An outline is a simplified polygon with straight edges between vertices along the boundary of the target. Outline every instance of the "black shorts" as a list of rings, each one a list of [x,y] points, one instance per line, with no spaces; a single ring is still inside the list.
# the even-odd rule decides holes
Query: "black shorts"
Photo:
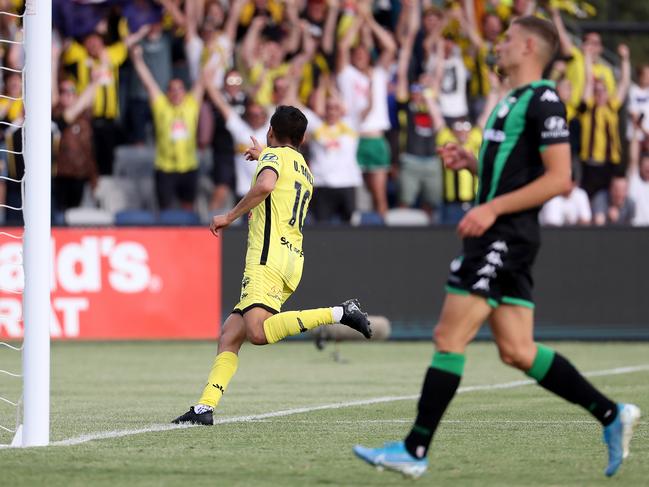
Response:
[[[156,193],[159,209],[166,209],[171,208],[176,200],[182,203],[194,203],[197,194],[198,178],[198,171],[194,170],[183,173],[168,173],[161,171],[155,170]]]
[[[313,196],[309,209],[310,213],[312,213],[316,221],[321,222],[335,222],[336,220],[344,222],[349,222],[356,206],[356,190],[354,187],[340,188],[316,187]]]
[[[624,176],[613,164],[608,162],[597,165],[591,165],[587,163],[583,164],[581,169],[582,171],[581,182],[580,186],[584,189],[590,198],[600,191],[604,190],[608,191],[612,178],[616,176]],[[617,167],[622,167],[618,163]]]
[[[215,130],[212,146],[213,154],[213,164],[211,174],[211,179],[215,185],[227,185],[233,192],[235,188],[234,145],[230,133],[224,128],[223,130]]]
[[[463,254],[451,262],[450,273],[447,283],[446,289],[448,293],[464,295],[473,294],[486,298],[490,306],[495,307],[504,304],[523,306],[533,309],[534,305],[532,294],[533,282],[531,271],[540,244],[521,241],[513,241],[492,236],[487,238],[477,238],[465,239],[464,244]]]

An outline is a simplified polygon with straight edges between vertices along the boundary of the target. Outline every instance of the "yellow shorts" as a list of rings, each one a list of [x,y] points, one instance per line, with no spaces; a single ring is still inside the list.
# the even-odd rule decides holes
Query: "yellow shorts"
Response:
[[[240,302],[234,307],[233,312],[242,315],[252,308],[257,307],[263,308],[272,313],[279,313],[283,304],[292,294],[295,291],[289,287],[280,273],[265,265],[249,265],[245,267],[241,290]]]

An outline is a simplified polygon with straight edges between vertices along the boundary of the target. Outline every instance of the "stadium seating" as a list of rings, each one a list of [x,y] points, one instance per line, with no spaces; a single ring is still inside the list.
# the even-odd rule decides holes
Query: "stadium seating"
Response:
[[[156,223],[156,218],[153,212],[146,210],[125,210],[118,212],[115,216],[115,224],[119,226],[130,226],[153,225]]]
[[[192,226],[199,225],[201,222],[198,214],[192,211],[177,209],[168,209],[160,212],[157,220],[157,224],[165,226]]]
[[[403,208],[396,208],[388,211],[385,217],[385,224],[388,226],[425,226],[430,224],[430,219],[427,213],[421,209]]]
[[[351,222],[352,226],[383,226],[385,223],[381,215],[375,212],[366,212],[357,211],[352,215]]]
[[[143,208],[154,211],[157,207],[155,195],[154,169],[155,153],[155,148],[150,146],[118,146],[115,153],[114,176],[122,191],[126,201],[126,208]]]
[[[113,225],[115,221],[113,213],[99,208],[79,207],[77,208],[71,208],[65,211],[64,218],[65,223],[70,226],[102,226]]]

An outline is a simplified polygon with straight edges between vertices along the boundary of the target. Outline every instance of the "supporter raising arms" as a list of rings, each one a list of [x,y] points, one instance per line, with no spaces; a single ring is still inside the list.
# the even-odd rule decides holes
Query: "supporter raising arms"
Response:
[[[199,109],[204,93],[204,84],[202,78],[196,81],[190,93],[187,93],[184,82],[177,78],[172,79],[164,94],[143,60],[142,47],[134,46],[131,50],[131,59],[138,75],[148,93],[153,115],[156,143],[155,176],[157,201],[160,209],[171,208],[177,199],[182,208],[189,210],[193,209],[198,180],[198,160],[196,150],[196,137]],[[205,70],[204,77],[213,76],[213,67]]]
[[[355,209],[356,189],[362,185],[362,175],[356,160],[358,144],[358,134],[344,118],[344,109],[339,95],[332,85],[332,79],[322,77],[314,97],[314,111],[303,109],[308,120],[307,133],[310,137],[310,161],[309,166],[314,177],[315,189],[311,205],[314,217],[319,222],[334,222],[338,221],[349,222]]]
[[[415,37],[419,29],[419,2],[412,2],[403,9],[409,21],[401,28],[400,46],[397,67],[397,106],[400,112],[404,114],[406,122],[405,131],[406,136],[405,149],[400,156],[399,185],[399,206],[404,207],[412,207],[420,196],[424,208],[432,218],[437,215],[442,203],[442,162],[436,154],[436,137],[444,122],[436,105],[432,110],[426,100],[427,96],[437,98],[438,85],[428,73],[422,73],[418,78],[416,83],[409,84],[408,77]]]
[[[265,106],[271,105],[273,83],[276,78],[287,74],[291,66],[286,60],[287,55],[298,51],[302,33],[296,5],[292,1],[287,3],[285,22],[281,25],[271,24],[269,18],[260,16],[254,18],[246,34],[241,47],[241,57],[248,71],[248,75],[257,102]]]
[[[98,75],[98,82],[95,92],[95,99],[93,109],[93,130],[96,155],[100,175],[111,175],[113,170],[114,150],[117,143],[118,135],[119,97],[119,68],[127,58],[127,48],[124,42],[118,41],[106,46],[103,35],[98,31],[92,31],[83,37],[82,42],[72,42],[63,53],[63,64],[65,70],[72,73],[76,81],[76,88],[78,92],[83,92],[91,81],[91,72],[96,71]]]
[[[99,81],[99,71],[93,71],[89,83],[82,93],[78,94],[74,81],[69,79],[58,80],[58,48],[54,45],[52,60],[52,119],[53,141],[53,168],[52,191],[54,205],[57,211],[63,211],[80,205],[86,183],[90,183],[91,187],[96,187],[98,171],[94,153],[91,109]]]
[[[185,1],[187,25],[185,40],[185,50],[191,79],[195,82],[201,75],[201,67],[208,63],[220,67],[214,71],[214,79],[209,81],[218,87],[222,87],[226,70],[232,66],[232,56],[236,39],[237,27],[240,13],[246,0],[232,0],[227,16],[220,2],[214,0],[207,2],[201,10],[201,2],[191,1]]]
[[[587,48],[585,53],[586,79],[582,103],[580,107],[582,135],[581,143],[582,179],[581,185],[586,191],[591,199],[599,191],[606,190],[609,186],[613,175],[621,175],[619,170],[621,166],[622,152],[619,130],[619,111],[626,97],[630,83],[630,70],[629,51],[627,45],[620,45],[618,50],[622,63],[622,76],[614,96],[609,96],[609,92],[604,81],[595,78],[593,71],[596,52],[591,48]]]
[[[237,199],[243,198],[249,189],[255,174],[256,165],[246,159],[246,151],[249,146],[252,137],[258,140],[263,140],[268,129],[268,114],[262,105],[251,99],[246,100],[243,118],[217,88],[212,85],[207,85],[207,92],[210,99],[221,114],[226,123],[226,128],[230,133],[234,142],[235,156],[234,160],[235,178],[235,195]]]
[[[389,147],[383,132],[390,127],[387,100],[387,92],[389,77],[389,69],[395,58],[396,44],[391,33],[380,26],[372,16],[369,2],[358,3],[358,13],[339,45],[337,62],[338,84],[352,126],[360,133],[358,152],[358,161],[364,173],[365,181],[372,195],[375,211],[384,216],[388,208],[386,191],[388,170],[390,166]],[[368,28],[372,38],[376,38],[380,47],[380,55],[375,63],[372,63],[370,48],[365,37],[361,36],[361,42],[354,44],[362,27]]]

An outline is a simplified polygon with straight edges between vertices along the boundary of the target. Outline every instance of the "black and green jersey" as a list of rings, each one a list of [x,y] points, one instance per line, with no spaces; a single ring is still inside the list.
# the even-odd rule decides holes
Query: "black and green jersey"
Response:
[[[497,196],[511,192],[526,185],[541,176],[545,172],[540,153],[549,145],[569,142],[569,134],[566,118],[566,111],[551,81],[540,80],[511,91],[496,105],[486,124],[478,160],[479,185],[476,204],[488,202]],[[490,231],[497,232],[501,230],[520,234],[529,231],[538,235],[538,215],[539,207],[519,213],[501,216]]]

